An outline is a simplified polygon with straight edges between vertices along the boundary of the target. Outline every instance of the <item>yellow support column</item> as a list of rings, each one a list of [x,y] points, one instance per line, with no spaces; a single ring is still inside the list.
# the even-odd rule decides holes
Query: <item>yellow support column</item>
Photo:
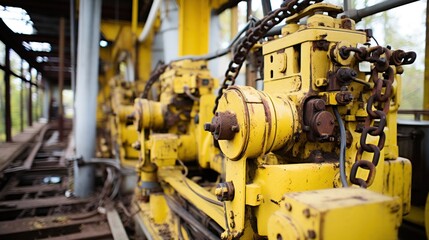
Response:
[[[132,5],[132,26],[131,24],[132,32],[135,34],[137,34],[138,17],[138,0],[133,0]]]
[[[209,28],[210,14],[211,8],[209,0],[179,0],[179,41],[178,54],[179,56],[190,55],[202,55],[208,53],[209,37]]]

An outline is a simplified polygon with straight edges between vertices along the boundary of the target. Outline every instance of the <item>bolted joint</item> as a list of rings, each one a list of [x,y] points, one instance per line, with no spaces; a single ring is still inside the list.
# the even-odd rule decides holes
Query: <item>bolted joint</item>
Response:
[[[354,70],[350,68],[340,68],[336,73],[336,77],[341,84],[342,85],[349,85],[357,76],[357,72]]]
[[[235,191],[233,183],[231,181],[229,182],[219,183],[216,188],[215,190],[215,194],[218,200],[223,202],[224,201],[230,201],[234,199],[234,195]]]
[[[347,91],[344,91],[337,93],[335,97],[336,101],[341,105],[345,105],[353,101],[353,94],[351,92]]]
[[[204,124],[204,130],[212,133],[215,139],[218,140],[232,140],[237,132],[239,132],[239,127],[236,116],[235,114],[227,111],[228,112],[216,112],[214,117],[213,118],[211,123],[208,123]]]

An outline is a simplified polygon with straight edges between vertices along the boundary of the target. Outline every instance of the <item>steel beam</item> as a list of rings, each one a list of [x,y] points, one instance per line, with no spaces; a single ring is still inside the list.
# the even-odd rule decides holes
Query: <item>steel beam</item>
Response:
[[[101,6],[101,0],[96,0],[92,1],[79,1],[79,27],[78,44],[76,90],[76,97],[75,108],[76,112],[75,125],[75,135],[76,155],[85,159],[90,159],[95,156],[96,138],[96,119],[98,86],[98,71],[100,28]],[[74,194],[79,197],[86,197],[92,194],[94,186],[94,166],[88,165],[79,166],[75,160],[74,175]]]

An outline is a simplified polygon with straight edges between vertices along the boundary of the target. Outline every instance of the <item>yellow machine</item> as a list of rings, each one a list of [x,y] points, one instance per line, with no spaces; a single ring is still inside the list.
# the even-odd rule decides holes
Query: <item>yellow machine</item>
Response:
[[[279,9],[272,12],[256,24],[247,34],[236,49],[217,99],[214,91],[218,86],[217,80],[212,77],[204,60],[187,59],[175,61],[157,68],[149,79],[142,97],[134,100],[134,128],[139,133],[134,147],[139,150],[138,183],[134,198],[137,202],[135,219],[144,234],[155,239],[251,239],[256,238],[281,239],[395,239],[403,216],[410,211],[411,165],[409,160],[399,157],[396,139],[396,116],[400,101],[402,65],[414,63],[415,53],[367,44],[372,34],[368,31],[355,30],[355,22],[345,16],[337,18],[342,8],[317,1],[289,1]],[[284,19],[286,23],[280,35],[263,43],[263,91],[247,86],[234,86],[234,82],[248,52],[275,25]],[[130,112],[128,106],[123,115],[118,116],[119,121]],[[120,127],[120,132],[128,131],[127,127]],[[306,19],[305,24],[299,24],[301,19]],[[155,89],[156,80],[160,86]]]
[[[131,167],[134,168],[137,163],[139,156],[138,152],[134,149],[132,144],[138,139],[138,135],[133,126],[133,120],[131,116],[134,110],[133,104],[133,99],[135,98],[135,94],[133,90],[134,84],[123,80],[119,77],[116,77],[111,80],[111,84],[113,91],[111,97],[111,108],[112,113],[110,119],[111,138],[115,141],[112,144],[112,149],[118,152],[119,157],[123,166]]]

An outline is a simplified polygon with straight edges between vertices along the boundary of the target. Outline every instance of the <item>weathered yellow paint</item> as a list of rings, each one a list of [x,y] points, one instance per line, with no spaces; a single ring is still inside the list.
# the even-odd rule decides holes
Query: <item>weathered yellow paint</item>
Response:
[[[263,196],[261,192],[261,187],[257,184],[251,183],[253,184],[247,184],[245,187],[245,192],[246,196],[245,197],[246,201],[246,205],[252,206],[256,206],[260,205],[263,200]]]
[[[382,193],[386,195],[399,197],[402,201],[402,207],[404,215],[408,214],[410,212],[411,204],[411,173],[412,169],[410,160],[400,157],[394,160],[386,160],[384,163],[383,189]]]
[[[161,224],[166,222],[167,217],[169,210],[163,193],[156,193],[150,195],[150,199],[149,201],[151,202],[150,207],[151,218],[153,219],[155,224]]]
[[[340,52],[343,47],[356,47],[367,41],[365,33],[354,30],[355,24],[351,19],[348,25],[349,29],[343,28],[343,19],[335,19],[327,15],[315,15],[308,17],[306,25],[294,25],[300,18],[321,11],[339,12],[340,8],[327,4],[317,4],[286,20],[290,25],[283,30],[284,36],[263,44],[264,66],[264,91],[258,91],[250,87],[233,86],[226,90],[219,102],[218,112],[235,114],[239,130],[231,140],[219,140],[219,145],[226,158],[226,182],[232,182],[235,189],[234,199],[225,201],[229,228],[224,234],[232,238],[253,230],[259,235],[277,238],[277,235],[270,235],[266,224],[273,215],[275,228],[289,235],[290,239],[297,237],[310,237],[301,229],[310,225],[307,223],[297,222],[290,216],[279,216],[284,213],[277,213],[282,194],[295,192],[340,187],[338,163],[312,163],[311,154],[317,151],[328,153],[338,153],[338,145],[334,142],[309,141],[306,136],[306,132],[311,127],[302,125],[305,114],[305,102],[309,99],[318,97],[325,101],[327,111],[332,112],[331,106],[338,106],[340,113],[346,120],[345,124],[349,135],[345,157],[347,178],[349,178],[351,167],[355,161],[360,144],[361,133],[356,131],[368,115],[364,108],[374,86],[370,82],[367,90],[362,83],[351,82],[348,88],[355,99],[348,104],[341,105],[335,97],[340,90],[326,90],[329,83],[328,72],[334,72],[339,68],[354,68],[357,72],[357,78],[364,82],[369,81],[364,72],[359,71],[358,62],[352,53],[349,57],[340,56]],[[402,214],[408,213],[410,206],[411,176],[411,166],[409,161],[398,157],[398,149],[396,141],[396,113],[399,105],[400,75],[396,75],[390,111],[387,118],[387,125],[384,131],[386,135],[386,145],[381,151],[374,180],[368,190],[361,190],[354,186],[348,190],[334,190],[325,192],[330,194],[360,192],[374,199],[373,205],[360,204],[355,201],[346,201],[348,205],[344,209],[332,212],[330,223],[337,222],[344,228],[345,222],[340,220],[342,214],[347,212],[356,213],[360,223],[372,208],[392,220],[379,228],[372,228],[354,239],[363,239],[377,230],[381,235],[374,235],[377,240],[384,236],[395,238]],[[328,225],[322,229],[314,229],[317,239],[344,239],[345,230],[337,234]],[[252,211],[257,220],[257,229],[249,230],[246,203],[251,206],[256,206]],[[386,210],[380,211],[378,199],[382,199],[386,203],[400,206],[393,215]],[[276,160],[277,165],[268,165],[264,155],[274,151]],[[245,186],[260,186],[262,202],[255,201],[256,190]],[[376,145],[380,137],[367,135],[366,143]],[[360,168],[357,173],[358,178],[367,179],[368,171]],[[362,159],[372,161],[373,154],[365,151],[362,155]],[[374,221],[381,221],[382,215],[373,218]],[[326,208],[335,208],[329,204]],[[282,231],[287,228],[289,233]]]
[[[134,102],[134,128],[139,130],[140,152],[141,160],[140,169],[141,188],[144,196],[152,190],[149,189],[162,181],[164,192],[171,194],[173,190],[197,207],[203,209],[206,214],[221,226],[225,226],[223,208],[208,202],[201,198],[198,194],[203,195],[213,200],[218,201],[214,195],[190,180],[184,177],[180,170],[174,167],[177,159],[183,162],[198,160],[202,168],[210,168],[220,173],[224,169],[223,157],[215,146],[211,134],[204,131],[202,125],[213,117],[212,111],[214,104],[213,90],[218,86],[217,80],[211,77],[205,61],[198,61],[184,60],[171,63],[159,79],[161,91],[158,101],[138,98]],[[183,101],[183,95],[191,96],[192,101]],[[169,225],[170,232],[177,228]],[[185,180],[192,189],[185,185]],[[184,109],[189,112],[183,114]],[[149,201],[149,205],[155,204]],[[175,104],[176,100],[180,104]],[[186,117],[190,118],[185,121]]]
[[[338,164],[330,163],[308,164],[296,164],[274,165],[263,165],[256,170],[255,178],[253,182],[261,186],[263,200],[259,207],[255,213],[258,220],[258,233],[264,236],[268,234],[267,223],[270,217],[275,211],[279,209],[279,204],[284,193],[323,189],[337,187],[337,174]]]
[[[166,195],[179,195],[216,222],[224,229],[223,238],[250,238],[255,235],[276,239],[395,239],[403,214],[410,212],[411,165],[409,160],[398,157],[396,137],[396,114],[399,104],[401,82],[400,75],[395,76],[392,99],[385,130],[386,143],[381,152],[374,179],[369,189],[360,189],[357,185],[341,189],[338,158],[339,153],[338,124],[334,120],[329,121],[335,132],[323,139],[314,140],[308,133],[313,126],[304,119],[307,112],[306,103],[313,98],[325,100],[324,110],[332,115],[334,106],[338,108],[347,130],[347,145],[345,157],[346,177],[349,182],[351,167],[355,161],[360,144],[361,128],[367,115],[365,108],[374,86],[364,72],[359,69],[359,63],[355,55],[345,56],[340,54],[343,47],[356,47],[366,42],[366,33],[355,30],[355,23],[348,19],[338,19],[314,13],[321,11],[340,13],[340,8],[327,4],[316,4],[285,20],[288,24],[282,30],[283,36],[263,44],[264,72],[264,92],[248,86],[233,86],[227,89],[220,100],[217,112],[232,114],[237,123],[228,127],[234,132],[231,139],[214,141],[211,135],[203,130],[202,125],[211,120],[217,82],[210,74],[204,61],[183,60],[170,63],[159,79],[160,94],[152,99],[135,99],[135,126],[139,129],[141,194],[143,199],[156,193],[151,190],[160,186]],[[187,2],[179,0],[179,55],[198,55],[207,53],[209,9],[217,4],[208,0]],[[188,161],[198,162],[200,168],[210,168],[220,173],[220,179],[204,188],[183,175],[184,168],[177,166],[177,162],[189,165]],[[353,81],[341,89],[335,85],[330,90],[330,75],[340,68],[354,69],[360,82]],[[224,199],[220,193],[230,193],[222,184],[214,190],[219,180],[233,186],[234,193],[224,201],[224,208],[208,201],[218,201],[215,196]],[[163,207],[151,206],[155,201],[150,201],[147,205],[153,208],[159,223],[168,221]],[[345,89],[353,95],[351,102],[343,105],[336,95]],[[375,145],[379,141],[379,136],[368,136],[365,143]],[[369,171],[359,168],[357,177],[366,179]],[[172,219],[167,227],[173,232],[180,228]],[[373,153],[363,152],[362,159],[372,161]],[[298,19],[309,15],[305,25],[298,25]],[[222,124],[227,124],[219,118],[214,118]]]
[[[268,235],[269,239],[354,239],[358,240],[363,239],[397,239],[396,231],[401,222],[402,211],[401,210],[401,203],[399,199],[379,194],[365,189],[345,188],[331,189],[291,193],[284,195],[284,199],[279,202],[279,209],[270,219],[266,224],[268,225]]]

